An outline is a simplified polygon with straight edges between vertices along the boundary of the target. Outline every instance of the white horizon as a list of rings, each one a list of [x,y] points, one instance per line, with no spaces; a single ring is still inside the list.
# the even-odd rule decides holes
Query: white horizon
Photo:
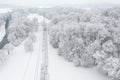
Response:
[[[23,6],[27,6],[40,7],[38,6],[42,7],[40,6],[46,7],[48,7],[51,6],[49,7],[53,6],[68,5],[74,5],[72,6],[77,5],[84,5],[82,4],[86,5],[89,4],[87,5],[98,4],[120,4],[120,0],[0,0],[0,4],[7,4],[12,5]]]

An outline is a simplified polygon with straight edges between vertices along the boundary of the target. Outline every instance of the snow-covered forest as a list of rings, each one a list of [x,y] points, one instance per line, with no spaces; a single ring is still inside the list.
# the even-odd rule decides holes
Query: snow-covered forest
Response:
[[[1,66],[8,61],[10,56],[9,55],[13,54],[14,50],[22,44],[27,54],[28,53],[33,52],[39,48],[39,46],[35,47],[35,44],[40,45],[36,43],[38,41],[42,46],[43,43],[39,41],[43,40],[37,40],[39,36],[41,39],[42,37],[42,33],[38,33],[43,29],[39,28],[42,26],[46,26],[47,28],[49,41],[48,42],[48,46],[50,42],[50,44],[53,48],[57,50],[56,54],[60,57],[62,57],[67,61],[73,63],[73,64],[75,68],[82,67],[87,69],[92,68],[96,68],[100,74],[106,75],[106,76],[112,80],[119,80],[120,78],[120,8],[81,8],[61,7],[55,7],[51,8],[34,8],[16,9],[6,8],[5,10],[1,8],[0,11],[0,62]],[[51,54],[51,53],[48,48],[48,55]],[[47,19],[45,23],[43,17]],[[39,16],[44,16],[42,17]]]
[[[13,11],[12,10],[12,9],[3,8],[2,10],[1,8],[0,19],[0,26],[1,30],[0,35],[1,33],[0,38],[1,36],[0,41],[1,41],[0,44],[0,62],[2,63],[6,60],[7,56],[9,56],[10,53],[11,55],[11,50],[15,47],[19,45],[28,37],[29,39],[26,41],[25,46],[26,50],[31,51],[32,49],[32,43],[36,40],[34,40],[36,36],[34,35],[38,28],[38,24],[39,26],[37,19],[35,18],[31,20],[30,20],[28,16],[30,13],[26,11],[21,9],[17,9]]]
[[[50,41],[51,45],[58,50],[58,55],[59,55],[65,58],[65,60],[72,62],[75,66],[90,67],[97,67],[100,72],[107,75],[108,76],[114,80],[118,80],[120,77],[120,8],[116,8],[98,9],[93,9],[89,8],[85,9],[71,8],[62,8],[58,7],[56,8],[46,9],[45,13],[47,18],[51,20],[52,22],[48,27],[49,31]]]

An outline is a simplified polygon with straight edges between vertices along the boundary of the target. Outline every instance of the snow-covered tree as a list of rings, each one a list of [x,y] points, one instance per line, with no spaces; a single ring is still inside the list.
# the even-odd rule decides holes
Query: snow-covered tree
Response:
[[[29,33],[29,35],[27,39],[26,39],[24,43],[24,47],[27,52],[32,52],[34,49],[34,44],[36,41],[36,35],[33,33]]]
[[[109,56],[110,54],[114,56],[115,53],[116,55],[117,48],[116,47],[110,39],[109,41],[105,42],[102,47],[103,51],[105,51]]]
[[[49,29],[50,30],[49,34],[50,38],[50,42],[54,47],[58,48],[58,54],[62,56],[69,61],[73,62],[75,65],[80,66],[88,67],[95,66],[100,70],[106,74],[114,80],[116,80],[120,79],[120,68],[119,64],[120,50],[120,17],[119,12],[120,14],[120,10],[119,8],[99,9],[87,9],[61,8],[53,8],[51,9],[47,9],[45,13],[47,14],[47,18],[49,18],[52,22],[53,23]]]
[[[109,77],[116,78],[120,77],[116,74],[120,74],[118,72],[120,66],[119,62],[120,64],[120,60],[118,58],[112,57],[108,57],[110,58],[106,58],[103,65],[101,66],[101,70],[106,73]]]

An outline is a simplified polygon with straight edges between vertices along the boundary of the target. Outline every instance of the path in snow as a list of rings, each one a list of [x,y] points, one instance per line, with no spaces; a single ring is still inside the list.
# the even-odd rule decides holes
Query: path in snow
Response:
[[[14,54],[11,55],[4,65],[0,66],[0,80],[36,80],[37,75],[39,75],[40,67],[41,66],[37,63],[41,63],[40,60],[40,54],[42,50],[42,31],[41,31],[37,33],[36,32],[37,38],[37,40],[34,46],[34,51],[31,53],[26,53],[23,47],[23,43],[19,46],[15,48],[13,52]],[[92,69],[86,68],[76,67],[71,63],[65,60],[61,57],[57,55],[57,51],[54,49],[48,44],[49,66],[49,76],[50,80],[109,80],[104,76],[100,75],[99,73]],[[34,14],[36,17],[41,18],[39,17]],[[43,20],[42,16],[41,19]],[[41,21],[40,19],[39,21]]]
[[[14,49],[12,53],[14,54],[10,55],[9,59],[2,65],[0,67],[0,80],[34,80],[35,76],[36,68],[36,64],[38,64],[37,61],[38,56],[41,52],[41,47],[42,43],[41,42],[42,38],[40,37],[42,37],[42,33],[38,33],[37,36],[38,34],[38,38],[34,46],[35,46],[34,49],[35,50],[31,53],[27,53],[24,49],[23,43],[19,46]]]
[[[34,50],[33,52],[29,52],[29,53],[24,50],[24,42],[17,47],[15,47],[12,53],[9,58],[4,64],[0,66],[0,80],[35,80],[37,73],[39,65],[38,64],[40,60],[39,61],[40,57],[38,56],[40,56],[42,49],[42,30],[41,32],[42,27],[40,25],[40,28],[39,32],[36,33],[37,39],[36,43],[34,45]],[[39,22],[41,22],[43,20],[42,16],[37,16],[35,17],[39,18]],[[28,16],[32,19],[34,15],[33,15]]]
[[[23,45],[19,45],[21,46],[15,48],[15,50],[13,50],[13,55],[12,53],[9,57],[9,59],[7,59],[7,60],[4,64],[0,66],[0,80],[21,80],[22,77],[27,63],[28,61],[28,59],[31,54],[32,53],[26,53],[24,50]]]
[[[41,31],[38,33],[38,37],[36,45],[35,43],[34,51],[31,55],[30,59],[28,63],[29,64],[25,66],[27,66],[25,71],[24,74],[24,78],[21,80],[37,80],[38,76],[39,78],[38,73],[40,72],[38,72],[40,68],[39,69],[40,65],[41,61],[40,63],[41,59],[40,61],[41,57],[42,56],[40,56],[42,52],[42,31]]]

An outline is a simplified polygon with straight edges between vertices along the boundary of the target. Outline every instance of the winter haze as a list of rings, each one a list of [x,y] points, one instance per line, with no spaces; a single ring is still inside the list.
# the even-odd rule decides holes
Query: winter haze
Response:
[[[120,0],[0,0],[0,80],[120,80]]]
[[[3,4],[15,5],[24,6],[40,6],[38,7],[43,6],[44,7],[49,6],[47,7],[56,6],[61,6],[59,5],[64,6],[65,6],[69,5],[67,6],[71,5],[75,6],[78,5],[76,6],[84,5],[88,7],[90,7],[86,5],[98,5],[96,4],[100,5],[104,5],[105,7],[105,3],[107,5],[112,5],[119,4],[120,2],[120,0],[0,0],[0,3]]]

